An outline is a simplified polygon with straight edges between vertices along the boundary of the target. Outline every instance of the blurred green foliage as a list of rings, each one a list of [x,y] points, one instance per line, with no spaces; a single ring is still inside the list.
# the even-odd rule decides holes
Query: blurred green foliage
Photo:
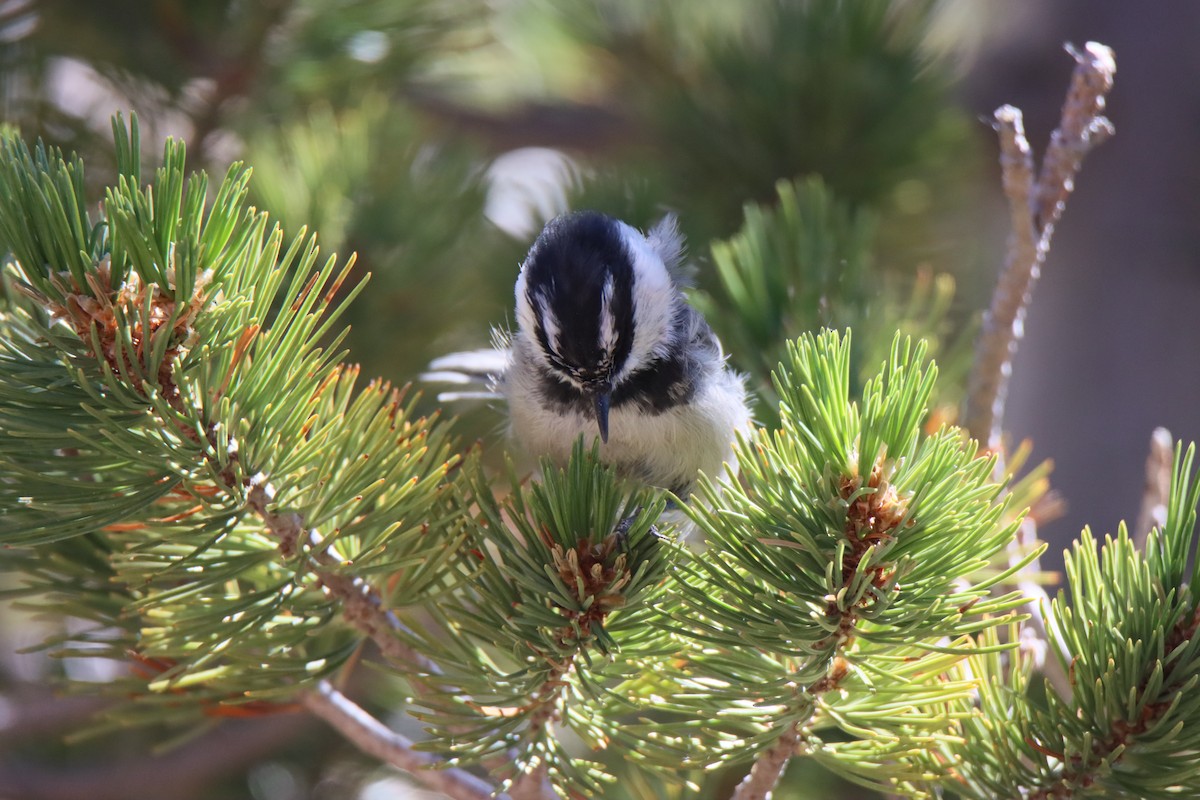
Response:
[[[403,382],[441,351],[486,343],[488,326],[504,323],[516,267],[545,208],[511,212],[531,220],[514,236],[489,222],[487,204],[523,204],[527,198],[489,183],[489,166],[496,155],[525,146],[553,146],[570,157],[562,196],[547,205],[599,208],[645,228],[669,209],[678,213],[704,288],[713,285],[707,245],[738,231],[745,203],[776,204],[775,182],[817,175],[840,202],[881,212],[878,270],[911,274],[920,263],[941,271],[960,269],[967,248],[929,246],[939,213],[965,192],[975,156],[965,114],[950,102],[954,63],[928,43],[938,8],[925,0],[871,0],[859,3],[776,0],[748,3],[597,0],[488,4],[478,0],[274,0],[270,2],[29,0],[0,23],[10,29],[0,49],[11,76],[0,89],[8,122],[84,154],[94,178],[110,178],[99,121],[124,104],[139,112],[150,143],[163,131],[183,134],[193,163],[217,173],[234,156],[253,166],[252,196],[288,226],[319,231],[325,250],[358,251],[358,273],[374,273],[372,289],[350,310],[352,354],[368,372]]]

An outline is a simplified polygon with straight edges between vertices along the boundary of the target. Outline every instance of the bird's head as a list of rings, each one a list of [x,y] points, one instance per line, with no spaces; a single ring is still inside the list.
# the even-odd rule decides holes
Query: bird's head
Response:
[[[670,216],[646,236],[623,222],[596,212],[578,212],[557,217],[546,226],[525,259],[515,288],[518,335],[524,337],[547,372],[589,400],[603,441],[607,441],[609,405],[613,391],[624,379],[667,354],[675,338],[674,323],[681,296],[672,273],[683,248]]]

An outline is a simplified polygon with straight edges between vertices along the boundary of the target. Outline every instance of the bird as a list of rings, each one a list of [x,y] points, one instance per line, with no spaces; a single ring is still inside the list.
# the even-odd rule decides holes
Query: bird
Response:
[[[464,380],[463,376],[486,374],[493,395],[507,402],[510,437],[530,455],[565,464],[579,438],[598,447],[599,459],[629,479],[666,490],[686,501],[701,472],[718,482],[737,473],[733,447],[739,432],[749,432],[752,422],[744,376],[731,369],[718,338],[700,312],[687,302],[683,239],[673,214],[665,217],[645,234],[620,220],[592,210],[562,214],[547,223],[523,261],[514,287],[516,330],[500,333],[494,349],[454,354],[435,360],[425,378]]]

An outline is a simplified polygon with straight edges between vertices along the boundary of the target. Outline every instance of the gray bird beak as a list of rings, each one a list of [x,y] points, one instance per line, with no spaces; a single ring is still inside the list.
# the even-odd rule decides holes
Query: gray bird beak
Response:
[[[594,399],[596,418],[602,443],[607,443],[609,432],[608,420],[609,414],[611,392],[606,386],[595,393]]]

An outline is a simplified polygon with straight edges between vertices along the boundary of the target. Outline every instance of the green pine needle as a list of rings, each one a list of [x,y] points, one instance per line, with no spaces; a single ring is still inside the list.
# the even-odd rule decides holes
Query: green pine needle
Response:
[[[1009,624],[1023,599],[1017,593],[988,601],[986,583],[975,578],[1010,539],[1015,526],[991,477],[992,465],[956,430],[925,433],[924,426],[936,374],[923,344],[897,337],[879,375],[867,381],[861,404],[850,397],[850,337],[829,332],[792,342],[774,378],[780,402],[778,431],[758,430],[738,448],[741,481],[716,485],[706,478],[688,515],[709,541],[704,551],[680,550],[677,588],[662,604],[674,633],[692,644],[661,668],[668,676],[654,687],[635,680],[625,688],[631,700],[672,715],[623,727],[639,758],[662,768],[701,767],[748,759],[775,742],[782,729],[797,726],[809,750],[853,780],[915,794],[932,773],[923,755],[932,740],[951,735],[955,704],[967,702],[977,687],[971,679],[947,679],[964,658],[1000,644],[980,644],[990,629]]]
[[[283,233],[246,204],[248,170],[233,166],[209,202],[206,175],[185,173],[183,144],[169,140],[151,182],[142,186],[137,123],[113,120],[120,173],[96,220],[88,216],[80,164],[42,146],[30,150],[11,133],[0,141],[0,235],[13,246],[9,274],[25,295],[0,318],[5,332],[0,351],[0,463],[0,539],[7,549],[6,568],[22,573],[24,602],[96,625],[51,644],[62,655],[100,654],[129,663],[131,672],[108,688],[142,702],[119,712],[126,721],[152,722],[217,713],[232,703],[266,711],[343,666],[364,638],[341,618],[341,603],[316,580],[315,570],[373,581],[381,601],[406,605],[453,584],[456,553],[463,541],[462,512],[450,507],[448,489],[457,459],[436,420],[416,416],[413,398],[379,381],[359,388],[356,369],[339,364],[337,317],[364,284],[352,280],[353,259],[321,258],[313,238],[301,233],[285,249]],[[250,492],[269,486],[270,514],[300,519],[302,542],[280,542]]]
[[[419,714],[442,746],[464,761],[477,761],[511,748],[519,765],[545,762],[560,791],[592,792],[604,773],[595,764],[567,753],[556,743],[554,730],[562,725],[598,748],[616,736],[613,688],[644,670],[645,660],[673,650],[661,628],[656,631],[654,602],[667,588],[668,557],[674,549],[662,520],[666,499],[648,489],[629,487],[580,440],[565,466],[543,462],[540,479],[522,483],[510,469],[508,494],[499,500],[478,464],[468,468],[470,491],[461,502],[473,510],[475,537],[465,568],[475,573],[459,595],[435,609],[446,635],[420,643],[435,656],[443,672],[427,677]]]

